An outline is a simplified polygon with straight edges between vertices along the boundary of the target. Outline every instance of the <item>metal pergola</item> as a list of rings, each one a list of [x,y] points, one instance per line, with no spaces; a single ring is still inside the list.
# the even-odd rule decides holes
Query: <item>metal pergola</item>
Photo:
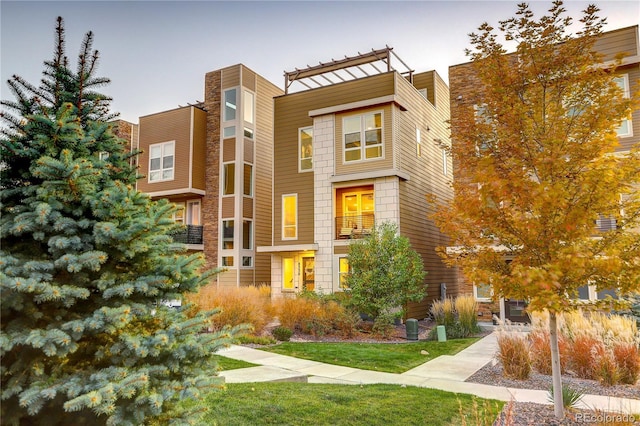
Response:
[[[293,83],[297,82],[308,89],[316,88],[387,72],[395,71],[406,77],[412,82],[414,71],[395,54],[392,47],[386,46],[385,48],[372,51],[364,54],[359,52],[357,56],[349,57],[345,55],[344,59],[335,60],[325,63],[320,62],[314,66],[307,65],[307,68],[284,72],[285,82],[285,94],[288,94]],[[392,65],[392,57],[405,68],[401,70],[395,69]]]

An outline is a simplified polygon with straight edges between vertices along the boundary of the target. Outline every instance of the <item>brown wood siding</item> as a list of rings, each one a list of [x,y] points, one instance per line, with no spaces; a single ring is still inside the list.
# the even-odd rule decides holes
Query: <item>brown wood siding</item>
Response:
[[[627,56],[634,56],[638,55],[638,26],[632,26],[604,33],[595,43],[595,50],[604,55],[604,59],[605,61],[614,59],[616,55],[623,53]]]
[[[349,253],[349,246],[347,245],[335,245],[334,248],[334,254],[338,255],[347,254]]]
[[[227,196],[222,198],[221,207],[221,217],[226,219],[227,218],[234,218],[235,214],[235,196]]]
[[[253,164],[254,162],[254,141],[249,139],[244,139],[244,161]]]
[[[256,90],[256,83],[257,75],[255,72],[244,66],[242,66],[242,86],[248,89],[253,92],[257,91]]]
[[[218,275],[218,283],[219,287],[224,287],[228,288],[233,287],[238,287],[238,269],[228,269],[228,270]],[[238,259],[233,260],[237,263]]]
[[[368,171],[389,169],[393,168],[394,163],[393,128],[393,116],[391,112],[391,104],[375,106],[374,107],[355,110],[343,113],[336,114],[335,119],[335,170],[337,176],[341,175]],[[343,119],[350,116],[366,114],[367,113],[382,111],[383,117],[383,158],[371,159],[354,162],[344,163],[344,144],[342,131],[343,125]]]
[[[192,187],[196,189],[205,190],[205,170],[206,148],[206,112],[192,106],[194,113],[193,136],[193,152],[192,161],[193,165],[192,180]]]
[[[273,236],[272,217],[274,204],[272,187],[273,181],[274,125],[274,97],[281,95],[283,91],[262,77],[256,76],[256,107],[255,134],[254,177],[254,195],[253,199],[255,212],[254,224],[255,242],[255,247],[272,245]],[[255,284],[271,284],[271,255],[267,253],[255,253],[254,261]]]
[[[417,90],[423,89],[427,89],[427,98],[432,105],[436,104],[435,92],[434,87],[434,76],[437,74],[433,71],[429,71],[427,72],[419,73],[413,75],[413,85]]]
[[[240,72],[241,65],[234,65],[229,67],[228,67],[221,70],[222,75],[221,80],[221,86],[222,90],[226,90],[226,89],[235,87],[240,85],[240,81],[241,77]]]
[[[437,108],[429,102],[406,80],[399,79],[397,88],[398,96],[407,106],[407,111],[400,111],[396,108],[395,118],[396,124],[395,144],[401,150],[399,168],[411,175],[408,181],[400,181],[400,233],[409,238],[413,249],[421,255],[427,274],[425,280],[427,287],[427,296],[422,302],[410,304],[407,308],[407,317],[422,318],[427,316],[432,301],[440,297],[439,290],[440,283],[447,283],[449,294],[455,294],[457,278],[454,270],[447,268],[435,251],[436,247],[448,244],[447,239],[428,216],[434,210],[426,201],[427,194],[434,194],[441,200],[451,199],[451,190],[448,183],[451,178],[451,167],[448,176],[443,175],[442,160],[442,152],[434,139],[448,140],[447,108]],[[437,102],[438,96],[449,98],[446,85],[435,73],[433,77],[434,87],[432,91]],[[421,156],[416,156],[416,128],[420,129],[421,139]]]
[[[253,213],[254,215],[253,208],[253,199],[248,197],[243,197],[242,206],[243,204],[243,209],[242,216],[245,218],[253,218]]]
[[[223,140],[223,162],[229,162],[235,160],[236,152],[236,138],[228,138]]]
[[[140,118],[140,147],[142,151],[139,158],[140,173],[146,176],[138,181],[138,189],[143,192],[153,192],[185,189],[189,188],[189,179],[190,145],[191,107],[185,107],[146,116]],[[174,180],[158,182],[149,183],[148,179],[149,169],[149,153],[151,145],[175,140],[174,150]]]
[[[242,286],[247,286],[254,285],[255,283],[255,273],[254,269],[239,269],[239,285]]]

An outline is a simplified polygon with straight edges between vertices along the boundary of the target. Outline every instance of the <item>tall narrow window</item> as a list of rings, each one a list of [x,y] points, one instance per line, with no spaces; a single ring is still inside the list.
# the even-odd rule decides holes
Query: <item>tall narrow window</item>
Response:
[[[349,265],[348,258],[346,257],[343,257],[339,258],[339,270],[338,274],[339,278],[339,288],[343,289],[347,289],[348,287],[346,283],[346,279],[348,274],[349,274]]]
[[[363,159],[374,159],[382,157],[382,112],[371,113],[343,118],[344,162],[359,161]]]
[[[243,233],[242,237],[243,241],[242,248],[246,250],[251,250],[253,247],[253,222],[249,220],[243,220]]]
[[[235,163],[226,163],[223,168],[224,172],[223,179],[223,195],[230,195],[235,194]]]
[[[305,128],[299,130],[299,170],[300,172],[313,170],[313,127]]]
[[[297,194],[282,195],[282,236],[283,240],[290,239],[297,239]]]
[[[224,121],[229,121],[237,119],[236,118],[237,100],[236,93],[236,89],[230,89],[224,91]]]
[[[174,141],[151,145],[150,148],[149,171],[149,182],[156,182],[168,180],[173,180],[174,176]]]
[[[187,201],[187,212],[186,223],[190,225],[200,225],[200,201]]]
[[[234,249],[234,220],[223,220],[222,227],[222,249]]]
[[[244,121],[250,123],[254,123],[254,97],[253,93],[245,90],[243,97],[243,105]]]
[[[632,122],[630,118],[626,118],[621,121],[620,125],[617,130],[617,137],[628,137],[633,136]],[[614,80],[620,87],[624,93],[624,97],[628,98],[630,95],[629,85],[628,74],[624,74],[614,78]]]
[[[246,196],[253,196],[253,169],[252,165],[248,164],[244,164],[243,185],[243,194]]]

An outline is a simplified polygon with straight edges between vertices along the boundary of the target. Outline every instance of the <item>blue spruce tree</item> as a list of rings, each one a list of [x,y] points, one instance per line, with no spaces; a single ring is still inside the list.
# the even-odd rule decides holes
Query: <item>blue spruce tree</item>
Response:
[[[110,99],[96,91],[110,80],[95,76],[98,53],[92,50],[93,33],[85,35],[74,73],[65,57],[63,20],[58,18],[54,60],[46,61],[41,85],[33,86],[16,75],[8,82],[16,100],[3,102],[2,121],[0,183],[0,297],[2,301],[0,342],[1,416],[3,424],[82,425],[124,425],[148,423],[187,423],[196,419],[191,411],[201,409],[195,404],[189,413],[183,409],[182,399],[198,397],[220,385],[212,358],[214,351],[230,343],[237,329],[225,329],[215,333],[204,333],[214,312],[194,315],[162,305],[161,300],[178,299],[206,284],[217,271],[203,271],[202,255],[187,255],[182,245],[173,242],[171,234],[177,228],[170,218],[176,207],[166,202],[154,202],[134,189],[136,171],[124,141],[113,135]]]

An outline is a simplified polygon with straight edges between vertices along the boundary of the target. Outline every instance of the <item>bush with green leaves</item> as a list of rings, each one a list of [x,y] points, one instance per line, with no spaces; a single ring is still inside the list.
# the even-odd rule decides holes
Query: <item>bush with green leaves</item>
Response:
[[[292,330],[288,328],[280,326],[279,326],[272,330],[272,335],[279,341],[289,341],[291,337],[293,334]]]
[[[397,225],[390,223],[383,223],[373,229],[370,235],[360,240],[353,240],[349,246],[348,260],[350,271],[346,278],[346,283],[351,295],[350,303],[360,312],[372,317],[378,324],[377,328],[384,328],[382,324],[389,324],[396,318],[402,315],[402,310],[407,303],[421,301],[426,295],[426,287],[424,280],[426,274],[421,256],[411,248],[408,238],[399,235]]]
[[[58,425],[117,425],[187,423],[200,408],[184,411],[182,399],[199,399],[222,382],[215,375],[214,352],[231,342],[237,330],[224,328],[215,333],[204,333],[211,323],[211,312],[188,317],[183,310],[167,307],[162,301],[179,299],[206,284],[217,271],[204,271],[203,255],[187,255],[184,245],[174,243],[170,233],[177,229],[171,218],[176,207],[165,201],[156,202],[134,189],[136,169],[131,166],[125,142],[113,134],[108,98],[96,91],[109,80],[95,76],[98,53],[92,50],[93,33],[85,35],[75,72],[70,68],[65,54],[63,21],[58,17],[56,45],[53,60],[45,62],[44,77],[39,88],[15,75],[8,83],[16,101],[2,101],[0,216],[0,297],[2,301],[0,341],[1,373],[1,416],[3,424]]]

